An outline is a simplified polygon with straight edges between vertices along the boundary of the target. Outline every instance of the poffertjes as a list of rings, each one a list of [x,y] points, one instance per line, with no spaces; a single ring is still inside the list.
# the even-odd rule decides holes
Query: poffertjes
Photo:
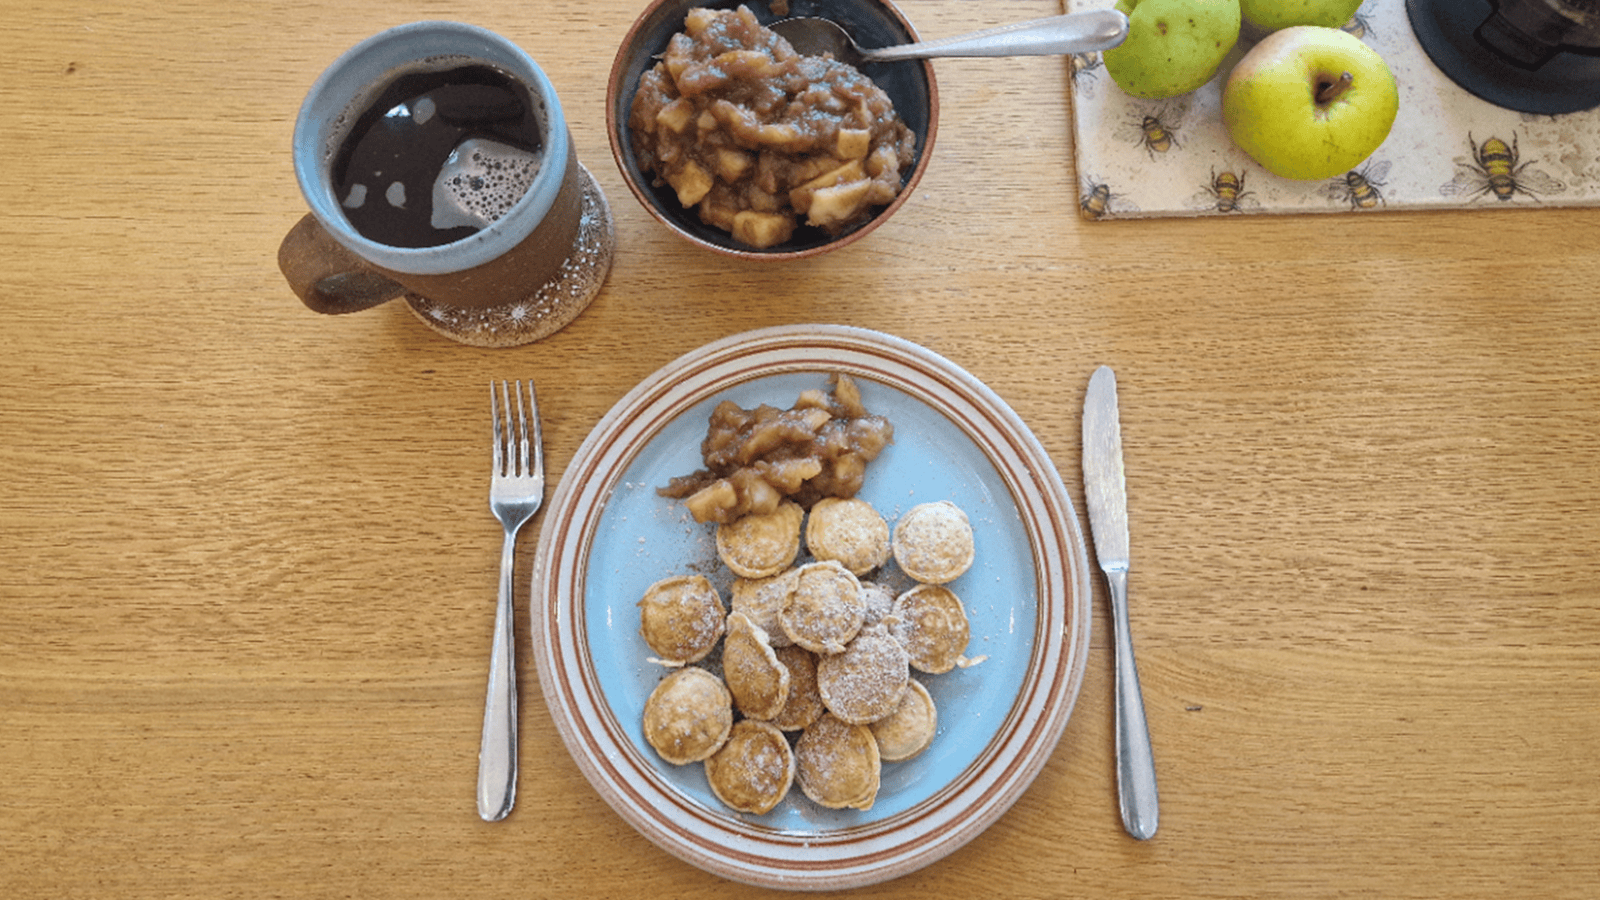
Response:
[[[873,805],[881,783],[881,758],[876,740],[867,726],[847,724],[830,714],[825,714],[802,733],[795,746],[797,780],[804,794],[818,804],[828,808],[852,808],[867,810]]]
[[[730,523],[719,525],[716,530],[716,543],[720,560],[737,575],[746,578],[761,578],[776,575],[790,566],[800,549],[802,524],[806,514],[797,503],[785,500],[771,513],[749,513]]]
[[[640,633],[662,664],[677,666],[696,662],[707,656],[716,646],[723,633],[725,611],[719,593],[706,577],[697,574],[665,578],[649,586],[640,602]]]
[[[899,707],[909,680],[909,655],[904,645],[892,634],[884,623],[863,628],[841,653],[819,657],[817,664],[817,681],[819,693],[827,710],[843,721],[853,724],[869,724],[890,715]]]
[[[781,627],[792,642],[820,654],[841,653],[860,629],[865,613],[857,578],[836,561],[816,561],[800,567],[796,588],[779,619]]]
[[[944,585],[917,585],[896,598],[891,616],[895,621],[892,627],[908,653],[911,667],[930,674],[941,674],[968,663],[964,653],[970,638],[970,627],[963,605],[957,595]]]
[[[763,629],[768,635],[769,644],[776,649],[793,643],[783,631],[778,617],[788,605],[798,581],[798,569],[789,569],[781,573],[763,578],[735,578],[730,589],[731,609],[746,615],[752,623]]]
[[[888,588],[878,582],[862,581],[860,585],[860,596],[862,600],[864,613],[863,627],[881,622],[890,615],[896,595]]]
[[[787,794],[795,776],[796,761],[787,739],[781,731],[769,723],[746,718],[735,724],[727,740],[718,751],[706,759],[704,764],[708,783],[716,796],[731,809],[754,814],[765,814],[775,807]]]
[[[777,657],[790,672],[789,693],[788,699],[782,711],[772,719],[773,724],[785,731],[799,731],[810,725],[826,711],[818,690],[816,674],[816,657],[812,652],[796,645],[791,644],[775,650]]]
[[[903,572],[918,582],[932,584],[948,583],[963,574],[972,565],[975,555],[974,537],[967,515],[958,506],[948,501],[937,501],[918,505],[905,513],[896,524],[892,540],[893,556]]]
[[[878,744],[882,760],[890,762],[904,761],[917,755],[930,745],[937,731],[937,714],[933,699],[926,688],[912,678],[895,713],[874,722],[869,726]]]
[[[646,701],[643,718],[644,739],[668,762],[681,765],[703,760],[719,749],[727,738],[733,725],[731,697],[723,682],[705,669],[689,666],[673,672],[659,683]]]
[[[734,612],[728,616],[722,656],[723,676],[738,711],[747,717],[764,720],[776,717],[785,707],[790,692],[791,678],[788,668],[781,663],[769,643],[766,632],[755,625],[742,613]]]
[[[813,505],[807,518],[805,533],[807,548],[815,559],[837,561],[857,576],[863,576],[885,563],[890,557],[890,529],[883,517],[867,502],[859,498],[824,498]]]

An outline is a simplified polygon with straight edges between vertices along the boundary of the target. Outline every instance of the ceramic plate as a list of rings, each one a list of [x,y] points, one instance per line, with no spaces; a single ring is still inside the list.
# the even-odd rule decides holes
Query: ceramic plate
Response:
[[[904,340],[854,328],[814,325],[763,330],[729,337],[681,357],[632,390],[597,424],[562,477],[543,520],[532,589],[533,642],[544,696],[569,751],[592,784],[617,813],[660,847],[694,865],[733,880],[770,887],[813,890],[853,887],[896,877],[936,861],[977,835],[1011,806],[1049,758],[1067,722],[1082,679],[1090,632],[1088,564],[1079,520],[1053,464],[1030,431],[997,395],[952,362]],[[981,664],[942,675],[917,675],[936,700],[939,730],[930,748],[911,760],[885,764],[877,801],[869,811],[823,809],[794,789],[779,807],[764,817],[732,812],[711,794],[701,765],[675,766],[662,761],[642,739],[641,716],[646,697],[665,673],[639,635],[637,603],[650,583],[673,574],[705,573],[725,591],[729,578],[717,561],[712,526],[697,524],[677,501],[657,496],[655,488],[701,467],[699,451],[712,407],[728,398],[747,408],[763,403],[788,408],[805,389],[824,388],[835,371],[856,379],[868,410],[891,419],[895,442],[870,465],[862,496],[891,521],[919,502],[950,499],[967,511],[975,531],[976,563],[951,585],[966,605],[972,633],[968,657],[987,656]],[[882,580],[906,584],[890,565]]]

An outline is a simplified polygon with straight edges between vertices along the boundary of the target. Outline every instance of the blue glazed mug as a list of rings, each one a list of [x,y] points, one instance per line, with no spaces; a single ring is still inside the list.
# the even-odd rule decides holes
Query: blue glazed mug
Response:
[[[404,295],[427,324],[466,343],[524,343],[562,327],[586,307],[608,272],[614,235],[603,195],[576,157],[562,107],[550,80],[525,52],[505,38],[477,26],[445,21],[420,21],[388,29],[354,46],[331,64],[314,83],[300,109],[294,132],[293,160],[299,187],[311,211],[289,231],[279,248],[279,266],[292,290],[314,311],[332,314],[356,312]],[[420,204],[417,188],[384,194],[380,184],[341,196],[336,169],[355,131],[378,118],[393,118],[397,111],[374,110],[400,78],[428,78],[467,67],[487,68],[527,94],[519,96],[534,121],[537,134],[536,167],[523,171],[520,197],[474,219],[477,231],[428,247],[376,240],[357,229],[347,208],[361,203]],[[502,333],[481,341],[459,333],[453,322],[465,315],[473,332],[484,330],[484,310],[515,309],[540,319],[535,329],[522,328],[512,341]],[[546,296],[559,287],[560,310]]]

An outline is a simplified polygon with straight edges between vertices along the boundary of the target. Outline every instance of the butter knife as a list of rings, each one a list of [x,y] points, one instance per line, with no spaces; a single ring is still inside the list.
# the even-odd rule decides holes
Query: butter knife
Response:
[[[1097,561],[1107,580],[1111,599],[1115,636],[1115,739],[1119,801],[1124,828],[1135,838],[1146,841],[1155,834],[1158,822],[1158,797],[1153,757],[1130,634],[1127,594],[1127,578],[1130,565],[1130,545],[1125,483],[1115,374],[1109,367],[1102,366],[1092,374],[1086,396],[1083,423],[1083,461],[1086,501]]]

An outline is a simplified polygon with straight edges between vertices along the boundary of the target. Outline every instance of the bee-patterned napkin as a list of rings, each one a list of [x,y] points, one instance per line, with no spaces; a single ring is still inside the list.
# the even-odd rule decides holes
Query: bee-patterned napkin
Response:
[[[1284,179],[1265,170],[1232,143],[1221,121],[1221,93],[1226,74],[1249,47],[1242,39],[1211,82],[1191,94],[1164,100],[1137,99],[1121,91],[1105,70],[1099,54],[1083,54],[1070,58],[1077,198],[1082,216],[1089,219],[1276,213],[1358,213],[1399,208],[1486,208],[1506,206],[1593,206],[1600,200],[1600,108],[1554,116],[1521,113],[1489,104],[1456,85],[1433,64],[1413,33],[1403,0],[1368,0],[1345,28],[1377,50],[1396,74],[1401,108],[1387,141],[1367,160],[1345,175],[1313,182]],[[1112,7],[1114,0],[1064,0],[1066,12]]]

